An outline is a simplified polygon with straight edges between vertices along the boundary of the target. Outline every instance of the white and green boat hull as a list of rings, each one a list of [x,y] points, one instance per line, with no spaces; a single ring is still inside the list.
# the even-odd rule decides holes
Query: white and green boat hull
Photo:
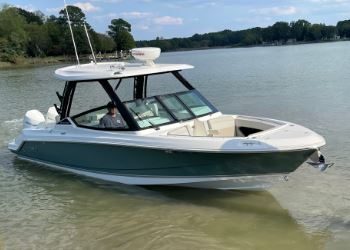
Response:
[[[263,189],[280,177],[294,171],[314,153],[315,149],[310,149],[280,152],[253,152],[249,153],[243,152],[197,152],[135,147],[115,145],[87,143],[61,142],[26,141],[14,152],[23,159],[43,164],[47,166],[95,178],[127,184],[140,185],[174,185],[207,188],[232,189]]]

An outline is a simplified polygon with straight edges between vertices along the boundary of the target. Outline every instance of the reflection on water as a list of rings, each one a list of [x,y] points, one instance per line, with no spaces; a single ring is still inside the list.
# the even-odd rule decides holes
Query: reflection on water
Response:
[[[16,159],[6,148],[6,144],[18,134],[22,126],[22,117],[27,110],[34,108],[46,113],[48,107],[57,102],[55,91],[62,92],[64,82],[53,79],[52,72],[58,66],[0,71],[0,248],[11,249],[267,249],[350,249],[350,193],[348,189],[350,181],[349,161],[350,143],[350,103],[348,99],[350,75],[348,67],[350,61],[349,42],[338,43],[266,48],[232,49],[170,53],[162,55],[160,61],[164,62],[193,64],[196,68],[183,74],[223,112],[269,117],[298,123],[306,126],[325,136],[327,140],[327,147],[322,150],[330,162],[336,162],[335,166],[323,173],[304,165],[289,177],[289,181],[278,184],[267,192],[214,191],[179,188],[153,187],[132,187],[101,182],[47,169]],[[150,89],[164,92],[164,79],[160,78]]]

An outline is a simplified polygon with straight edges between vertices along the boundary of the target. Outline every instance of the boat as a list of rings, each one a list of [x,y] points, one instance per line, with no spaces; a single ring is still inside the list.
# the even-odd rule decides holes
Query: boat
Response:
[[[266,189],[276,182],[286,177],[309,159],[318,168],[324,170],[328,166],[320,152],[320,148],[325,145],[325,138],[305,127],[289,122],[265,118],[222,113],[208,100],[183,76],[182,71],[195,68],[187,64],[159,64],[154,62],[161,54],[160,48],[138,48],[132,50],[132,55],[139,61],[131,62],[107,62],[82,64],[56,69],[55,76],[66,83],[62,94],[56,93],[60,103],[49,108],[45,116],[39,110],[31,110],[26,113],[23,120],[23,129],[18,137],[8,144],[8,148],[21,159],[84,176],[130,185],[164,185],[216,189],[242,189],[257,190]],[[149,93],[153,78],[160,77],[174,78],[170,81],[173,88],[174,80],[182,87],[181,91],[173,91],[160,95]],[[117,114],[119,121],[114,127],[101,126],[101,122],[112,109]],[[125,100],[125,96],[120,90],[121,86],[130,87],[129,99]],[[97,106],[91,105],[95,100],[102,105]],[[163,88],[168,89],[167,83],[163,81]],[[80,90],[84,97],[77,96]],[[97,89],[103,93],[97,95]]]

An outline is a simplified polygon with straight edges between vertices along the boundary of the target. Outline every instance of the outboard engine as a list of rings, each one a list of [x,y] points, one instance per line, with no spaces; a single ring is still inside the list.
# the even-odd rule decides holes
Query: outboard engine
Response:
[[[59,119],[59,115],[55,107],[50,107],[48,110],[47,114],[46,115],[46,124],[55,124],[57,123]]]
[[[24,117],[23,122],[23,127],[26,128],[32,127],[36,127],[41,124],[45,123],[45,118],[43,114],[40,111],[36,110],[29,110],[31,111],[27,111]]]

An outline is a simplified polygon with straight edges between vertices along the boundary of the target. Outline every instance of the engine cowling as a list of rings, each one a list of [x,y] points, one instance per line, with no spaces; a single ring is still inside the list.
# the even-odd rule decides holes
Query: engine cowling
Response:
[[[31,127],[35,127],[43,123],[45,123],[45,118],[43,114],[40,111],[36,110],[29,110],[31,111],[27,111],[24,117],[23,122],[23,127],[26,128]]]

